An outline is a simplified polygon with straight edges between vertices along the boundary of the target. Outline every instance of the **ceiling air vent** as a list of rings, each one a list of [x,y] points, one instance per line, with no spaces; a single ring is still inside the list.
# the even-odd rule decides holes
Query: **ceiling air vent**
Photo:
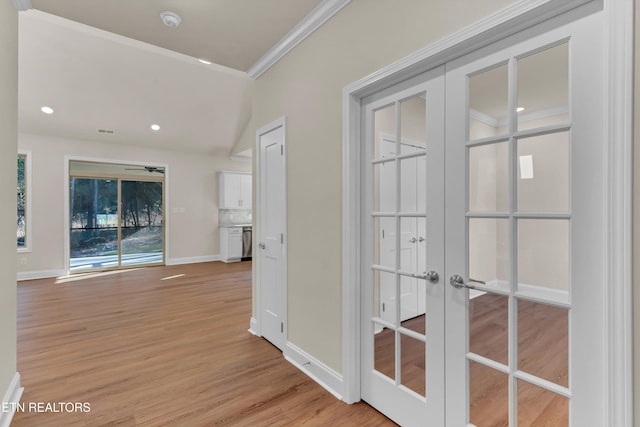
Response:
[[[101,134],[105,134],[112,135],[116,132],[114,130],[106,129],[97,129],[97,133]]]

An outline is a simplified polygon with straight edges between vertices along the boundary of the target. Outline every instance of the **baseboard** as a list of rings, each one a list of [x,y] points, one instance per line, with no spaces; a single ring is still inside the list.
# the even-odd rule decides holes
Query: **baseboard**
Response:
[[[10,425],[16,409],[24,390],[21,386],[19,373],[16,372],[6,392],[2,401],[3,405],[0,409],[0,427],[9,427]],[[7,407],[12,410],[4,413],[3,411]]]
[[[17,281],[31,280],[49,278],[58,277],[67,275],[67,270],[43,270],[41,271],[37,271],[17,272]]]
[[[211,256],[189,257],[180,258],[176,258],[168,259],[165,264],[168,265],[177,265],[197,263],[217,261],[220,261],[220,255],[215,255]]]
[[[287,342],[284,352],[285,359],[291,363],[328,391],[338,399],[343,401],[344,391],[344,383],[342,375],[332,369],[303,351],[290,342]]]
[[[256,336],[261,336],[258,331],[257,319],[255,317],[251,317],[250,322],[250,326],[248,330],[250,333]]]

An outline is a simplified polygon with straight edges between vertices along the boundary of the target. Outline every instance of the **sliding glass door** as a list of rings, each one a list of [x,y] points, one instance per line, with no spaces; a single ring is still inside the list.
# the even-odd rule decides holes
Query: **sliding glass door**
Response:
[[[121,239],[122,265],[129,266],[162,262],[163,248],[163,182],[121,181]]]
[[[72,161],[70,165],[69,187],[70,215],[70,263],[69,267],[71,272],[98,269],[102,270],[134,266],[160,264],[164,263],[164,169]]]

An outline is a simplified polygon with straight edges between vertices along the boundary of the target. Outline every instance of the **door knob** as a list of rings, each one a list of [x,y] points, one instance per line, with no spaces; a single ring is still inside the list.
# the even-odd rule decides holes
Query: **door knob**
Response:
[[[408,243],[416,243],[417,241],[418,240],[414,237],[408,241],[410,242]]]
[[[425,241],[425,238],[421,236],[418,238],[418,242],[421,242]]]
[[[433,285],[434,284],[438,283],[439,279],[439,275],[436,271],[432,270],[425,274],[425,278],[430,281]]]
[[[261,242],[261,244],[260,242],[258,246],[260,249],[264,249],[262,250],[266,249],[266,247],[265,243]]]
[[[472,289],[476,289],[476,287],[475,286],[465,282],[462,276],[458,275],[459,274],[455,274],[450,277],[450,282],[449,280],[450,285],[458,289],[465,287],[464,288]]]

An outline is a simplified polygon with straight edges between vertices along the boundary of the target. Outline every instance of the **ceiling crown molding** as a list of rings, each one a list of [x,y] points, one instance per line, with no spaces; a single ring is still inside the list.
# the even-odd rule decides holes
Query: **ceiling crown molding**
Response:
[[[352,0],[324,0],[315,8],[302,20],[294,27],[260,59],[246,72],[251,78],[256,79],[276,63],[291,50],[348,4]]]
[[[31,1],[29,0],[12,0],[12,2],[15,8],[19,11],[26,11],[30,9],[32,9]]]

